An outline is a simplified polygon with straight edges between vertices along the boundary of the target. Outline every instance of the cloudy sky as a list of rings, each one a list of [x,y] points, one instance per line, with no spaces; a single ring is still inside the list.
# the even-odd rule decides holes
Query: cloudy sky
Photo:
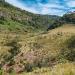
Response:
[[[75,11],[75,0],[4,0],[6,1],[13,5],[21,8],[30,12],[38,14],[42,14],[55,15],[62,15],[66,13],[66,12]]]

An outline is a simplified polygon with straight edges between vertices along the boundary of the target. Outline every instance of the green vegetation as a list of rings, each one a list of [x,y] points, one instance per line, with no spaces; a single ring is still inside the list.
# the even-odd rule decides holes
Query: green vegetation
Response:
[[[74,23],[75,18],[74,17],[75,13],[66,14],[62,17],[47,15],[41,15],[33,14],[15,7],[7,3],[3,0],[0,0],[0,75],[75,75],[75,21]]]
[[[75,24],[75,12],[73,12],[63,15],[62,20],[63,20],[68,23]]]
[[[61,57],[62,55],[62,59],[63,58],[70,61],[75,61],[75,36],[71,36],[71,38],[65,41],[67,42],[64,44],[68,46],[62,48],[60,55]]]
[[[50,24],[54,22],[56,17],[57,20],[58,16],[54,16],[40,15],[36,15],[23,10],[20,10],[20,9],[10,5],[10,4],[7,3],[3,1],[1,1],[0,4],[0,30],[3,29],[2,31],[6,30],[10,32],[12,31],[13,33],[13,31],[17,33],[22,32],[20,33],[28,32],[32,32],[36,31],[34,32],[41,31],[46,31],[46,30]]]

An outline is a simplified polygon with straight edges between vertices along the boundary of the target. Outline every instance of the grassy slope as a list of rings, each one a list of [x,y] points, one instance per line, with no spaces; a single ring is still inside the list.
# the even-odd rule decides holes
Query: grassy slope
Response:
[[[52,17],[48,16],[35,15],[11,6],[9,4],[1,3],[0,4],[0,65],[3,67],[1,68],[8,72],[10,69],[10,71],[14,69],[17,73],[19,70],[24,72],[25,73],[21,75],[60,75],[75,75],[75,63],[74,65],[75,57],[75,28],[74,24],[69,24],[61,25],[61,27],[56,28],[47,32],[44,32],[43,34],[41,31],[46,30],[49,24],[55,20],[50,18]],[[32,70],[32,72],[25,72],[29,70]],[[39,32],[37,31],[41,32],[41,33],[36,33],[36,32]],[[6,75],[6,72],[5,73],[2,75]],[[30,32],[35,32],[35,33],[32,33]],[[15,75],[15,73],[12,74]],[[7,67],[7,71],[6,69]],[[1,71],[0,73],[1,75]],[[18,34],[19,33],[21,34]],[[24,67],[26,68],[23,68]],[[39,68],[40,67],[42,68]]]
[[[34,72],[27,73],[25,74],[24,72],[24,75],[37,75],[38,72],[41,75],[49,74],[49,75],[51,74],[52,75],[56,74],[54,75],[59,75],[60,72],[60,74],[60,75],[65,74],[63,75],[73,75],[75,74],[74,69],[75,71],[75,68],[71,66],[73,65],[75,64],[69,63],[69,60],[64,57],[65,58],[59,59],[58,60],[58,55],[60,55],[61,50],[64,49],[66,50],[68,47],[66,46],[71,45],[69,42],[66,43],[67,40],[71,41],[69,39],[73,36],[75,36],[75,26],[71,24],[67,25],[69,24],[64,25],[55,29],[51,30],[48,32],[47,33],[34,36],[32,36],[28,38],[24,35],[17,35],[17,38],[15,34],[14,36],[10,35],[10,36],[6,34],[7,35],[2,34],[0,40],[0,47],[2,47],[0,51],[1,51],[0,53],[3,53],[3,55],[5,51],[5,54],[8,54],[8,50],[10,50],[10,47],[5,45],[6,44],[16,37],[17,40],[18,38],[17,42],[21,45],[21,52],[17,55],[15,57],[15,63],[17,63],[17,65],[18,65],[23,64],[19,62],[22,61],[26,61],[25,58],[25,54],[26,55],[28,55],[26,56],[27,62],[33,63],[31,62],[34,61],[34,56],[38,58],[36,61],[38,62],[38,60],[46,60],[48,57],[49,61],[50,62],[43,63],[43,64],[47,66],[47,64],[54,65],[56,64],[57,65],[53,70],[53,67],[51,71],[49,68],[42,68],[40,69],[36,68],[36,69],[33,67],[35,70],[32,71]],[[20,54],[23,53],[24,55],[24,56],[19,56],[19,54]],[[61,62],[64,64],[60,64],[59,64],[57,63]],[[64,66],[64,65],[66,66],[69,65],[71,65],[67,67],[64,67]],[[67,62],[65,64],[63,62]],[[8,38],[12,37],[11,38],[11,39]],[[71,50],[73,48],[72,46]],[[31,57],[28,56],[30,56],[31,54]],[[15,65],[16,67],[16,64],[14,64]],[[73,69],[72,71],[70,70]],[[7,48],[7,52],[6,50]],[[17,62],[18,60],[18,64]],[[39,62],[41,63],[43,62]],[[63,71],[61,70],[64,69],[63,70]],[[58,74],[57,72],[58,70]],[[60,71],[62,71],[61,73]],[[62,67],[63,65],[63,67],[63,68]],[[41,72],[42,71],[44,72]],[[71,71],[71,74],[70,73]]]
[[[71,63],[66,63],[64,64],[59,64],[55,66],[54,66],[52,70],[49,69],[51,68],[43,68],[32,71],[34,72],[20,74],[18,75],[75,75],[75,64]],[[14,73],[14,75],[15,75],[15,74]]]
[[[75,38],[75,26],[70,24],[69,25],[67,24],[65,25],[64,25],[60,27],[53,30],[51,30],[46,34],[39,35],[37,38],[38,38],[37,41],[38,39],[37,43],[43,46],[43,49],[41,54],[45,53],[43,54],[45,54],[46,51],[46,53],[45,58],[48,53],[49,55],[47,56],[51,56],[52,53],[52,57],[53,57],[57,56],[60,52],[63,47],[64,49],[68,47],[66,46],[70,44],[69,41],[67,44],[66,42],[67,40],[71,41],[69,40],[70,38],[73,39],[70,37],[74,36]],[[69,62],[71,61],[65,61],[67,62],[63,63],[62,62],[56,65],[52,68],[49,67],[45,68],[38,69],[38,68],[33,71],[33,72],[21,74],[24,75],[38,75],[36,74],[43,75],[75,75],[75,63],[70,62],[72,63]],[[38,53],[39,58],[41,58],[39,55]],[[45,59],[43,55],[44,61]],[[64,60],[65,59],[61,60],[64,61]],[[39,49],[38,51],[40,51]],[[74,48],[75,50],[75,47]]]

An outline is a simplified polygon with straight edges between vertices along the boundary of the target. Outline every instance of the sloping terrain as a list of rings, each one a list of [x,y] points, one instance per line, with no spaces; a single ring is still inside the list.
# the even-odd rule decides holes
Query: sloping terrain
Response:
[[[61,17],[56,16],[46,15],[33,14],[15,7],[7,3],[3,0],[0,0],[0,75],[75,75],[75,17],[75,13],[67,14]]]
[[[1,35],[0,42],[1,40],[0,44],[1,50],[0,49],[1,59],[1,65],[3,65],[3,69],[6,71],[11,73],[13,69],[16,73],[25,72],[23,71],[28,72],[35,71],[36,73],[37,69],[38,68],[47,67],[51,67],[58,64],[58,63],[65,62],[65,63],[71,61],[69,62],[74,62],[75,58],[74,54],[73,54],[75,51],[74,52],[75,46],[74,44],[75,40],[75,26],[71,24],[69,24],[64,25],[55,29],[48,31],[48,32],[33,36],[32,38],[32,36],[28,38],[24,35],[12,35],[14,36],[10,35]],[[50,73],[49,71],[50,69],[49,70],[45,69],[46,70]],[[72,50],[73,52],[73,53],[71,52]],[[34,75],[36,75],[35,72]],[[39,71],[40,73],[40,68]],[[30,75],[32,74],[31,72]],[[64,75],[66,75],[65,73]],[[10,38],[12,39],[9,39]]]

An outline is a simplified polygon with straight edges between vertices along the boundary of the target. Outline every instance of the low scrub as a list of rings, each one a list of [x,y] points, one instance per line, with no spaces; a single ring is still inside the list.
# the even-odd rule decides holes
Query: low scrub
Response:
[[[59,55],[60,57],[70,61],[75,61],[75,36],[71,36],[70,39],[66,40],[65,45],[63,46],[66,46],[62,48],[60,54]]]

